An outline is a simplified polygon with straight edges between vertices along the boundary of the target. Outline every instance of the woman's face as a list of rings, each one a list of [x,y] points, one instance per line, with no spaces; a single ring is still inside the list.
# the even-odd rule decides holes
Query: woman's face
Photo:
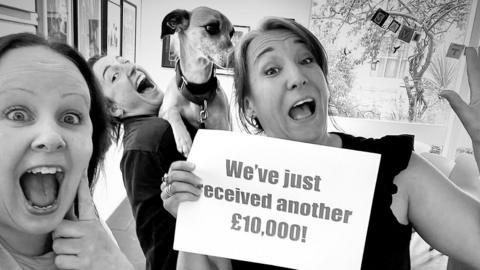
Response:
[[[123,116],[128,116],[144,114],[157,114],[163,99],[163,94],[144,70],[125,59],[121,57],[105,56],[98,60],[93,66],[93,70],[101,85],[105,96],[117,104],[119,108],[123,110]]]
[[[275,30],[254,38],[247,49],[247,67],[251,92],[245,99],[247,116],[252,115],[256,116],[261,124],[267,136],[304,142],[326,144],[327,131],[326,120],[328,116],[328,100],[329,96],[327,84],[323,73],[319,65],[305,44],[297,35],[285,30]]]
[[[39,46],[14,49],[0,57],[0,226],[1,230],[16,233],[44,234],[53,231],[71,207],[76,194],[80,179],[87,169],[92,152],[92,124],[89,116],[90,106],[90,96],[88,87],[83,77],[75,65],[61,55],[47,48]]]

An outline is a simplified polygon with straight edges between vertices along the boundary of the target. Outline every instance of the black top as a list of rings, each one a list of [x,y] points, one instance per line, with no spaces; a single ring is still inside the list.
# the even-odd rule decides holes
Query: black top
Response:
[[[381,154],[380,166],[373,198],[371,214],[368,227],[361,269],[364,270],[382,269],[395,270],[401,270],[410,269],[409,245],[411,236],[412,228],[411,224],[405,225],[399,223],[390,208],[392,201],[392,194],[397,193],[397,187],[393,183],[394,177],[407,167],[413,148],[414,137],[410,135],[388,136],[378,139],[368,139],[340,133],[334,133],[341,137],[343,148]],[[233,270],[247,269],[249,270],[260,269],[264,270],[275,269],[287,269],[268,265],[257,264],[248,262],[232,260]]]
[[[173,243],[175,227],[175,218],[163,208],[163,202],[160,196],[161,177],[168,171],[171,163],[177,160],[185,160],[184,156],[177,151],[172,129],[166,120],[153,116],[140,116],[138,117],[131,117],[123,121],[124,131],[123,143],[124,147],[122,159],[120,165],[127,194],[136,223],[136,231],[141,246],[146,257],[146,269],[157,270],[175,269],[178,252],[173,249]],[[192,138],[196,133],[196,129],[184,121]]]

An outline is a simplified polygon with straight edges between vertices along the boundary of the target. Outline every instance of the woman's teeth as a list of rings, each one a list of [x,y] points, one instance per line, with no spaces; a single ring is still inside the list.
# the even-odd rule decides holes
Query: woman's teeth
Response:
[[[57,200],[55,200],[49,205],[45,206],[41,206],[35,205],[32,201],[28,200],[29,205],[31,205],[34,209],[41,210],[48,210],[53,208],[57,206]]]
[[[58,167],[38,167],[31,169],[27,170],[27,173],[31,173],[35,174],[39,173],[46,174],[55,174],[56,172],[60,172],[64,171],[60,168]]]
[[[138,78],[137,77],[136,86],[138,90],[138,86],[139,87],[141,82],[146,78],[145,74],[144,74],[140,72],[139,72],[140,74]]]
[[[300,120],[305,119],[312,115],[315,111],[315,102],[312,98],[308,98],[299,101],[295,103],[289,111],[288,113],[291,118],[295,120]]]

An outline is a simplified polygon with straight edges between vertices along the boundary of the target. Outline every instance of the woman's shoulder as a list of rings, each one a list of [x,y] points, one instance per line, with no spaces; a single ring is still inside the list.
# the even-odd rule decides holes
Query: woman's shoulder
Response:
[[[382,154],[395,153],[408,153],[407,158],[409,158],[411,151],[413,151],[414,140],[414,136],[409,134],[393,135],[387,135],[380,138],[367,138],[359,136],[354,136],[349,134],[343,133],[333,132],[332,134],[338,135],[341,139],[341,144],[343,148],[354,150],[363,151]]]
[[[152,151],[158,148],[159,145],[172,143],[173,137],[173,132],[169,123],[164,119],[154,116],[149,116],[130,120],[124,123],[124,131],[123,142],[125,150],[135,150]]]

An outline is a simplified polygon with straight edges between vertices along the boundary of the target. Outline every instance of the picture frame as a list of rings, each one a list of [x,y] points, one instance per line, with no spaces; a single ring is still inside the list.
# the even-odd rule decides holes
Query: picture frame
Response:
[[[78,37],[77,44],[79,52],[87,59],[93,56],[101,54],[102,42],[101,34],[102,32],[102,22],[101,24],[102,5],[101,0],[86,0],[82,1],[78,1],[77,4],[78,16],[77,33]]]
[[[136,29],[137,11],[137,7],[132,3],[128,1],[124,0],[123,3],[123,9],[122,32],[122,55],[127,59],[134,62],[136,61]]]
[[[177,62],[177,57],[174,52],[173,44],[172,44],[170,35],[168,35],[163,38],[162,43],[162,57],[161,66],[167,68],[175,68],[176,60]]]
[[[108,0],[107,7],[107,54],[112,55],[121,56],[121,13],[120,5],[112,1]]]
[[[250,26],[240,25],[234,25],[234,29],[235,31],[231,39],[234,47],[235,47],[243,36],[251,30]],[[233,75],[233,63],[234,65],[233,57],[233,53],[232,53],[229,58],[227,63],[227,67],[225,68],[217,68],[216,71],[217,74],[226,75]]]
[[[49,41],[64,43],[74,47],[74,38],[73,15],[73,7],[71,1],[67,0],[54,0],[52,1],[47,1],[46,6],[46,13],[45,11],[46,19],[46,25],[45,29],[46,37]]]

